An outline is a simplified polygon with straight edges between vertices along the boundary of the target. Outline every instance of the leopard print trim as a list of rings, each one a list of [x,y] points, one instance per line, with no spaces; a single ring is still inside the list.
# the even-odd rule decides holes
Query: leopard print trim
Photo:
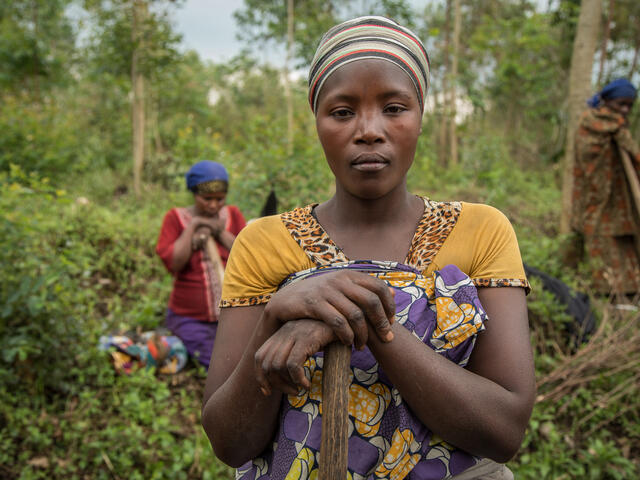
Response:
[[[425,209],[412,240],[410,250],[404,263],[413,267],[423,272],[438,252],[455,225],[460,214],[462,207],[460,202],[434,202],[425,197],[421,197],[425,204]],[[327,263],[344,262],[349,260],[344,253],[331,239],[322,227],[311,214],[312,210],[317,204],[312,204],[305,207],[301,207],[281,214],[281,219],[291,235],[316,266],[326,265]]]
[[[221,300],[219,305],[221,309],[222,308],[242,306],[252,306],[264,304],[268,303],[272,295],[272,293],[251,297],[243,298],[234,298],[227,300]]]
[[[476,287],[519,287],[524,288],[527,294],[530,292],[531,288],[528,280],[524,279],[506,279],[484,278],[474,278],[473,282]]]
[[[439,251],[442,246],[455,226],[462,210],[462,206],[460,202],[434,202],[423,196],[425,207],[425,211],[418,225],[408,254],[405,263],[421,271],[425,270]]]
[[[305,207],[300,207],[288,212],[282,213],[280,218],[290,234],[316,266],[325,265],[329,263],[349,261],[342,251],[330,238],[322,227],[311,214],[312,210],[317,204],[312,204]]]

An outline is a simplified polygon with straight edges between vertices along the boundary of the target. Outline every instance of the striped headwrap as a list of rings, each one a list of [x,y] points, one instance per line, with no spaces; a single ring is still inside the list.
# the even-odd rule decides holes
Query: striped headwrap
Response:
[[[418,37],[410,30],[385,17],[375,16],[365,16],[349,20],[331,28],[322,38],[312,61],[309,73],[309,102],[313,112],[317,114],[317,102],[319,94],[326,79],[340,67],[354,61],[364,59],[382,59],[397,65],[409,76],[415,87],[422,112],[424,109],[424,101],[429,85],[429,59],[424,46]]]

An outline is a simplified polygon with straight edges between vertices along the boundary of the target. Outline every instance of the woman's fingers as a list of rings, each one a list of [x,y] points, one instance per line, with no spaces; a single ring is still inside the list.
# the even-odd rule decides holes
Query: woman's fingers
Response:
[[[299,331],[300,335],[296,339],[287,359],[287,370],[292,381],[297,385],[308,390],[311,386],[310,380],[305,376],[304,364],[310,356],[322,349],[326,345],[334,341],[335,337],[333,330],[323,323],[318,321],[310,320],[304,320]]]
[[[336,316],[328,316],[322,319],[327,325],[331,327],[343,344],[348,345],[353,344],[357,349],[361,349],[366,343],[368,339],[368,330],[365,315],[361,308],[342,292],[331,297],[329,306],[336,312]],[[349,331],[349,336],[346,342],[341,333],[343,331]]]
[[[285,331],[286,327],[277,332],[263,344],[254,356],[254,360],[256,379],[261,391],[265,396],[269,396],[274,390],[278,390],[287,394],[297,394],[298,390],[298,386],[297,382],[293,382],[289,374],[289,360],[290,352],[295,343],[295,339]],[[300,369],[307,357],[305,357],[300,364]]]
[[[300,388],[307,389],[311,387],[310,382],[305,373],[304,364],[310,356],[320,350],[327,344],[335,340],[335,335],[331,328],[321,321],[304,319],[289,322],[283,326],[275,333],[259,348],[254,357],[254,364],[256,380],[263,394],[270,395],[275,389],[288,394],[297,394]]]
[[[382,341],[388,342],[392,340],[391,324],[394,320],[395,306],[392,290],[381,280],[361,272],[343,271],[318,276],[284,288],[272,298],[265,312],[276,317],[282,323],[305,318],[320,320],[332,328],[339,340],[345,344],[354,344],[358,348],[362,348],[368,340],[368,329],[370,325]]]
[[[361,329],[357,329],[357,323],[348,318],[351,314],[358,310],[357,306],[352,303],[343,295],[339,292],[335,292],[330,301],[325,301],[315,305],[313,318],[321,321],[331,328],[334,333],[343,344],[348,345],[354,344],[354,341],[359,340],[362,335]],[[366,340],[366,324],[364,324],[364,318],[362,318],[362,324],[364,328]],[[354,330],[354,323],[356,323],[356,327]]]
[[[347,320],[354,334],[354,346],[359,349],[364,347],[368,339],[368,324],[373,328],[377,335],[382,341],[387,342],[392,340],[391,324],[395,313],[395,303],[389,287],[382,281],[366,274],[351,272],[350,276],[336,280],[342,283],[336,286],[336,292],[331,296],[327,296],[328,300]]]
[[[395,314],[395,304],[391,290],[384,282],[368,275],[356,277],[353,281],[362,288],[351,290],[352,294],[349,298],[356,303],[363,311],[369,323],[373,328],[381,340],[387,342],[393,340],[393,334],[391,331],[391,324],[393,323]]]
[[[272,383],[272,377],[274,358],[278,355],[279,351],[288,353],[292,345],[291,340],[281,339],[277,332],[263,344],[254,355],[254,368],[256,376],[256,380],[263,394],[266,396],[270,395],[274,386]],[[278,383],[277,381],[273,383]]]

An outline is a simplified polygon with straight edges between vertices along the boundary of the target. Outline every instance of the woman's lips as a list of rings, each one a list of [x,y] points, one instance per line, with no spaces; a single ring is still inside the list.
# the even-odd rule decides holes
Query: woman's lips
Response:
[[[351,166],[355,169],[362,172],[373,172],[378,171],[383,169],[389,165],[389,161],[385,159],[385,158],[378,154],[360,154],[351,162]]]

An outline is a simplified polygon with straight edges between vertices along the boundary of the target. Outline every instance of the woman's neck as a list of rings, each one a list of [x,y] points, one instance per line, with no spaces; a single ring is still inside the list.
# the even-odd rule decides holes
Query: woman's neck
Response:
[[[318,206],[316,210],[320,220],[324,219],[337,226],[351,228],[369,227],[397,223],[400,219],[399,212],[408,212],[415,211],[421,213],[423,209],[423,201],[407,191],[406,186],[402,185],[402,187],[378,199],[365,199],[356,197],[338,187],[334,196],[329,200]]]
[[[398,191],[375,200],[367,200],[351,196],[338,188],[333,198],[317,207],[316,212],[317,219],[334,243],[351,259],[365,259],[388,260],[400,262],[404,261],[411,246],[416,228],[424,213],[424,203],[422,199],[409,193],[403,185]]]

